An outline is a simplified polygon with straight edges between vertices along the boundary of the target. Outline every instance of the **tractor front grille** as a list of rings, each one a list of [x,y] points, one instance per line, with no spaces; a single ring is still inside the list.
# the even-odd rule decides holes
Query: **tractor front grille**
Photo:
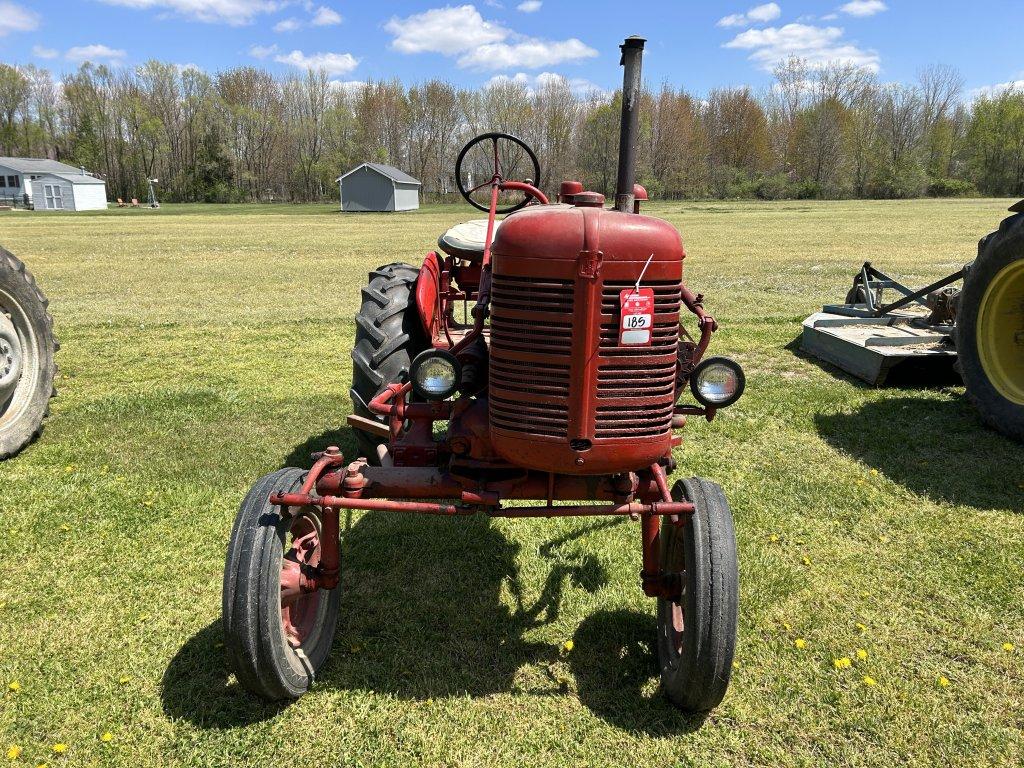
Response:
[[[574,302],[573,280],[539,279],[494,275],[492,287],[491,347],[489,400],[492,426],[500,430],[554,438],[589,437],[596,441],[627,438],[633,439],[667,435],[670,431],[675,392],[681,284],[677,281],[650,281],[642,284],[655,293],[655,313],[651,346],[618,346],[619,292],[634,285],[628,282],[607,282],[602,285],[594,408],[580,425],[586,434],[568,434],[571,398],[585,382],[571,378]]]
[[[557,438],[568,437],[568,420],[574,284],[571,280],[539,279],[494,275],[492,285],[490,340],[489,389],[490,417],[492,426],[503,430]]]
[[[618,346],[620,292],[635,285],[629,282],[607,282],[603,284],[597,391],[598,404],[596,410],[594,428],[595,438],[635,438],[662,435],[670,431],[674,405],[681,292],[681,283],[677,281],[654,281],[642,283],[642,287],[653,289],[655,302],[651,346]]]

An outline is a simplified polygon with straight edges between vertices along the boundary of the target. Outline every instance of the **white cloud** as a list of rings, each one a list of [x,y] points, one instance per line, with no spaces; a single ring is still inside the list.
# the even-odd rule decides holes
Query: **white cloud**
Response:
[[[256,16],[277,11],[287,4],[282,0],[101,0],[107,4],[118,5],[138,9],[154,9],[163,10],[192,19],[209,23],[226,23],[232,25],[241,25],[251,23]]]
[[[40,19],[39,15],[35,12],[11,2],[0,2],[0,38],[11,32],[19,32],[32,31],[38,27]]]
[[[288,18],[278,22],[273,28],[273,32],[282,33],[297,31],[302,25],[299,19],[293,18]]]
[[[769,71],[778,63],[794,56],[804,59],[812,66],[820,66],[834,61],[862,67],[874,73],[880,70],[880,58],[876,52],[862,49],[843,39],[843,29],[836,27],[819,27],[811,25],[792,23],[779,28],[751,29],[741,33],[722,47],[752,51],[748,59],[757,63],[761,68]]]
[[[47,59],[53,59],[59,57],[59,51],[55,49],[49,48],[39,45],[34,45],[32,49],[32,54],[38,58]]]
[[[559,41],[549,41],[520,35],[497,23],[485,20],[472,4],[430,10],[401,19],[394,17],[384,26],[394,37],[390,47],[402,53],[436,52],[448,56],[457,56],[458,67],[482,70],[497,70],[519,68],[533,69],[596,56],[596,51],[575,38]]]
[[[1024,72],[1022,72],[1018,79],[996,84],[983,86],[973,89],[968,94],[969,100],[974,101],[980,98],[994,98],[1008,91],[1018,91],[1024,94]]]
[[[342,16],[331,8],[324,6],[320,6],[316,11],[311,22],[313,26],[328,26],[340,24],[343,20]]]
[[[731,14],[720,19],[716,25],[720,27],[743,27],[755,24],[766,23],[776,19],[781,15],[781,7],[773,1],[765,4],[752,7],[747,12]]]
[[[336,80],[328,80],[328,86],[334,91],[341,91],[353,96],[367,86],[366,82],[352,80],[346,81]]]
[[[521,42],[511,43],[500,42],[480,46],[459,57],[457,63],[459,67],[481,70],[499,70],[520,67],[533,69],[597,56],[597,51],[575,38],[562,41],[547,41],[536,39],[527,39]]]
[[[602,97],[610,96],[610,92],[590,81],[580,78],[568,78],[563,75],[552,72],[544,72],[534,75],[530,75],[524,72],[519,72],[514,75],[499,74],[492,77],[484,84],[485,87],[505,83],[515,83],[523,86],[532,94],[553,82],[565,81],[574,94],[581,96],[596,95]]]
[[[271,45],[267,46],[254,45],[250,47],[249,54],[253,57],[261,60],[277,52],[278,47],[275,43]]]
[[[538,11],[542,6],[541,0],[525,0],[518,5],[517,6],[517,10],[524,13],[532,13]]]
[[[114,49],[102,44],[92,44],[84,46],[76,46],[68,49],[65,55],[66,59],[73,62],[82,62],[89,61],[95,63],[106,63],[117,65],[128,55],[123,49]]]
[[[841,6],[840,11],[849,15],[859,17],[868,17],[887,10],[887,5],[881,0],[852,0]]]
[[[401,19],[393,17],[384,28],[395,36],[391,44],[392,48],[402,53],[438,52],[448,54],[461,53],[481,45],[503,41],[511,32],[495,23],[485,21],[473,5],[464,5],[430,10]]]
[[[329,75],[346,75],[357,67],[359,60],[348,53],[336,53],[330,52],[306,54],[299,50],[294,50],[289,53],[273,56],[276,62],[287,64],[303,69],[325,70]]]

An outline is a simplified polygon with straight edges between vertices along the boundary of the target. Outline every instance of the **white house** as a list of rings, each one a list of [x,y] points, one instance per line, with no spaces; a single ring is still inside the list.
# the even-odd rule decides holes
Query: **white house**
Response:
[[[30,204],[36,210],[67,210],[74,211],[107,209],[105,181],[85,172],[84,168],[77,168],[54,160],[29,158],[0,157],[0,202],[14,202],[18,205]]]
[[[336,179],[340,186],[341,211],[395,211],[414,210],[419,207],[419,191],[422,185],[419,181],[399,169],[384,164],[365,162]]]

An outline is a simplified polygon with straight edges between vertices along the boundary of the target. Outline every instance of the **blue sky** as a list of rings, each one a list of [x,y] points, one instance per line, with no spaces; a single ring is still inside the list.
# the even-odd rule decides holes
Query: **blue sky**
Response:
[[[482,0],[466,4],[436,2],[354,2],[350,0],[79,0],[75,2],[0,1],[0,60],[9,63],[33,63],[59,71],[72,69],[83,59],[129,67],[151,58],[198,66],[208,71],[251,63],[282,73],[312,65],[325,67],[341,83],[395,77],[410,83],[437,76],[463,86],[479,86],[494,77],[513,77],[530,84],[552,72],[569,78],[581,90],[591,86],[612,90],[619,82],[617,43],[629,33],[649,38],[644,78],[654,86],[666,80],[701,95],[713,87],[748,84],[758,88],[769,82],[772,63],[791,53],[822,61],[838,58],[874,68],[882,80],[912,80],[920,67],[934,63],[952,64],[963,74],[967,91],[1024,80],[1024,57],[1019,56],[1022,0],[863,0],[748,2],[649,2],[538,0]]]

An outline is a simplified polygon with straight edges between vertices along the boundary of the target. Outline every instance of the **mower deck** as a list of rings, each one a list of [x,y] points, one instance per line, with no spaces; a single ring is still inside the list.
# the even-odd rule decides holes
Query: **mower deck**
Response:
[[[803,321],[801,350],[832,364],[872,385],[882,386],[897,367],[913,378],[920,378],[922,383],[934,381],[951,370],[958,356],[951,337],[952,325],[929,325],[927,310],[912,307],[881,317],[871,317],[865,306],[862,313],[857,310],[864,305],[825,306],[824,311],[813,314]]]

